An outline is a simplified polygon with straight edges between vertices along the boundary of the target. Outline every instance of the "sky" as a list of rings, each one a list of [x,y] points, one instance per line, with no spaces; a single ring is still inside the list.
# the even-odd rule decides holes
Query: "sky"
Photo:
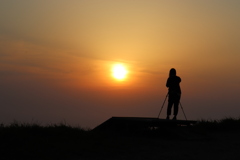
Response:
[[[0,0],[0,123],[8,124],[14,122],[47,124],[66,123],[73,126],[92,128],[114,116],[121,117],[157,117],[167,93],[166,82],[170,69],[175,67],[178,76],[183,80],[180,84],[182,90],[181,103],[187,118],[191,120],[215,120],[229,117],[240,118],[240,67],[239,63],[240,57],[240,0],[232,0],[123,0],[38,0]],[[121,64],[127,69],[127,76],[122,80],[117,80],[112,75],[112,67],[116,64]],[[160,118],[166,118],[167,103],[165,103]],[[181,107],[177,119],[185,119]]]

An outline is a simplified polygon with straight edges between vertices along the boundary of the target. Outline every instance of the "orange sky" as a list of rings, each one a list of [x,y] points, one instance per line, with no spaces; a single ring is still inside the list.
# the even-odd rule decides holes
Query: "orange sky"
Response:
[[[239,71],[240,47],[239,43],[240,39],[240,2],[236,0],[225,1],[221,0],[214,0],[210,1],[204,0],[195,1],[187,0],[179,1],[175,0],[165,1],[152,0],[126,1],[119,0],[113,1],[109,0],[77,1],[37,1],[25,0],[14,2],[2,0],[0,4],[0,92],[1,99],[0,116],[0,122],[7,123],[17,120],[25,122],[38,121],[42,123],[57,123],[63,120],[72,125],[79,125],[89,127],[93,127],[112,116],[134,116],[153,117],[157,116],[167,92],[165,85],[169,70],[173,67],[177,69],[177,73],[182,79],[181,87],[183,92],[181,101],[189,119],[215,119],[229,117],[239,117],[240,76]],[[111,76],[112,66],[117,63],[124,64],[128,71],[125,81],[118,81]],[[179,118],[184,118],[180,109]],[[161,118],[165,118],[165,111]]]

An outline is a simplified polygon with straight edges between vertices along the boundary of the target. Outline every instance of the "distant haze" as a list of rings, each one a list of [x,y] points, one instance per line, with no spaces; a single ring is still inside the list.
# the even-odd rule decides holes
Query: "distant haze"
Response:
[[[170,69],[175,68],[182,80],[181,84],[182,94],[181,102],[188,119],[196,120],[205,119],[219,119],[227,117],[240,117],[240,67],[239,63],[240,57],[240,0],[234,0],[138,0],[90,0],[71,0],[51,1],[43,0],[39,1],[25,0],[18,1],[0,0],[0,123],[10,123],[15,120],[21,122],[48,124],[63,122],[72,125],[92,128],[113,116],[148,117],[157,117],[167,93],[166,82]],[[119,63],[124,65],[128,71],[126,78],[122,81],[114,79],[111,72],[112,66]],[[160,118],[166,118],[166,103],[165,105]],[[181,108],[178,118],[184,119]]]

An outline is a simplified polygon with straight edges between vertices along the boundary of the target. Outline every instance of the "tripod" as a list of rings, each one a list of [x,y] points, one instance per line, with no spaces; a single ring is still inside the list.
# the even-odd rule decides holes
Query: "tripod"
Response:
[[[164,101],[160,111],[158,115],[158,119],[160,115],[164,106],[166,100],[169,95],[169,93],[167,93],[167,94]],[[183,109],[181,102],[179,100],[179,103],[183,112],[185,118],[187,121],[187,118]]]

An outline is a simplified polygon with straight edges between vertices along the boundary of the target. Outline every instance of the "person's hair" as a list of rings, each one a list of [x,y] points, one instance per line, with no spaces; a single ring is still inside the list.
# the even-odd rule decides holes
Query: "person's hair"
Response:
[[[176,76],[176,71],[173,67],[171,70],[170,68],[169,77],[174,76]]]

